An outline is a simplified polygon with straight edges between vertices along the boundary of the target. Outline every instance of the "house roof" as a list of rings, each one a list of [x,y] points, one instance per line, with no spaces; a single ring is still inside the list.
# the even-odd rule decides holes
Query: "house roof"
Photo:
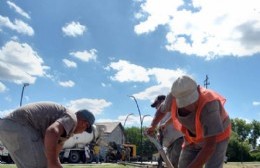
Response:
[[[121,123],[122,122],[97,122],[99,123],[95,123],[95,125],[100,126],[105,126],[104,134],[105,133],[112,133],[116,127],[120,126],[119,127],[123,130],[123,127]]]

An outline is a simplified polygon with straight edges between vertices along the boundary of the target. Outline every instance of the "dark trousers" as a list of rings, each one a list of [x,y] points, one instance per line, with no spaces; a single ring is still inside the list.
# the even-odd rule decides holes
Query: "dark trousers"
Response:
[[[162,159],[161,155],[159,155],[158,162],[158,164],[157,168],[163,168],[163,157]],[[159,141],[160,145],[164,144],[163,143],[163,134],[161,129],[159,129],[159,138],[160,136]]]

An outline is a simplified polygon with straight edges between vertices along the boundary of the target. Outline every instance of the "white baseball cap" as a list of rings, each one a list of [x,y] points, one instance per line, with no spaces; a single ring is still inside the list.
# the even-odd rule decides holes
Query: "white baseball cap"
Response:
[[[176,79],[172,86],[171,91],[172,95],[176,98],[176,102],[179,109],[180,108],[185,107],[193,103],[198,100],[199,96],[199,94],[197,89],[198,85],[197,84],[191,77],[185,75]]]

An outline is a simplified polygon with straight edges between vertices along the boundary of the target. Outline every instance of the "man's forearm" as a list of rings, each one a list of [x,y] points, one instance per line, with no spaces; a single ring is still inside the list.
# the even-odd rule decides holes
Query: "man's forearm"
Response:
[[[204,164],[208,161],[214,152],[216,148],[216,144],[215,137],[208,137],[206,141],[204,146],[203,146],[201,150],[196,157],[191,163],[188,167],[189,168],[202,168]]]
[[[161,109],[158,109],[155,114],[155,115],[151,124],[152,127],[156,127],[161,120],[165,115],[165,113],[163,113],[159,110]]]
[[[45,142],[44,140],[45,144],[44,143],[45,147],[45,152],[48,163],[59,163],[58,154],[59,154],[58,151],[60,148],[58,145],[58,142],[59,136],[55,133],[51,131],[47,132],[46,131],[45,138]]]
[[[44,139],[45,153],[47,160],[48,164],[48,168],[62,168],[61,164],[59,160],[59,153],[62,147],[62,143],[60,144],[58,143],[61,136],[61,135],[65,133],[64,127],[58,122],[54,122],[53,124],[49,126],[46,130]]]
[[[64,143],[58,143],[57,145],[57,149],[56,147],[57,150],[58,156],[61,150],[62,150]]]

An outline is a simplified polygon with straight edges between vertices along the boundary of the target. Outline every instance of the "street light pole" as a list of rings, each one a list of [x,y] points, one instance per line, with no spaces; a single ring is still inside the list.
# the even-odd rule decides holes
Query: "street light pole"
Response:
[[[125,134],[125,125],[126,121],[130,115],[133,115],[133,113],[131,113],[127,115],[124,122],[123,126],[124,132]],[[124,140],[122,137],[122,145],[124,141]],[[124,136],[125,138],[126,140],[126,136]]]
[[[22,102],[24,90],[26,86],[29,86],[29,83],[24,83],[23,86],[21,94],[20,102],[20,106],[22,106]]]
[[[125,127],[126,120],[127,120],[130,115],[134,115],[135,114],[132,113],[128,114],[124,122],[123,127]]]
[[[143,122],[145,117],[149,116],[151,115],[147,114],[145,116],[144,114],[141,120],[141,131],[142,133],[143,126]],[[143,134],[141,134],[141,144],[143,147],[143,141],[142,143],[143,139]],[[141,152],[141,156],[143,156],[143,149]],[[142,160],[141,159],[141,161],[142,161]]]
[[[140,134],[141,132],[141,141],[140,148],[141,154],[140,159],[142,164],[142,154],[143,154],[142,150],[143,152],[142,147],[142,133],[143,135],[142,130],[142,120],[141,113],[139,107],[139,106],[135,97],[131,95],[132,96],[128,96],[132,98],[133,98],[136,104],[139,114],[141,127]]]
[[[150,116],[152,115],[147,114],[143,116],[142,119],[142,124],[143,126],[143,121],[145,117]]]

